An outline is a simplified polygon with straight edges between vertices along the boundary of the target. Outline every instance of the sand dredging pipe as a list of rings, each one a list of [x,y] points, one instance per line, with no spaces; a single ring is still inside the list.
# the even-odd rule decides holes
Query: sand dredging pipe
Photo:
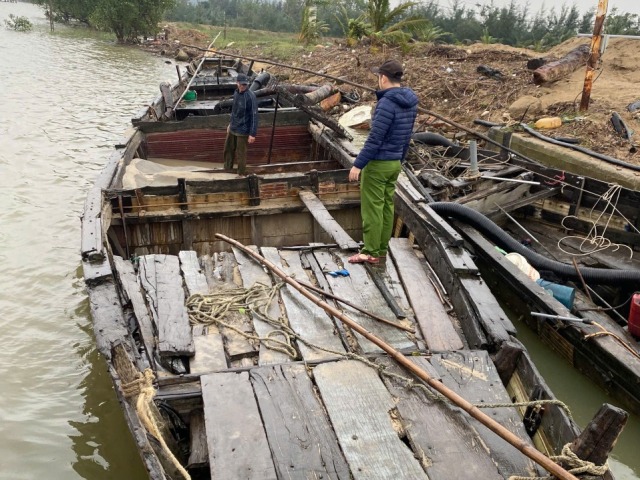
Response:
[[[450,202],[434,202],[428,204],[436,213],[445,218],[451,218],[462,222],[474,228],[485,235],[490,240],[501,248],[518,253],[525,257],[530,264],[537,269],[551,271],[562,277],[579,281],[580,277],[574,266],[550,259],[529,249],[513,238],[491,220],[481,213],[466,206]],[[640,270],[626,270],[585,267],[579,267],[578,270],[586,282],[594,284],[603,284],[620,286],[624,284],[633,285],[640,283]]]

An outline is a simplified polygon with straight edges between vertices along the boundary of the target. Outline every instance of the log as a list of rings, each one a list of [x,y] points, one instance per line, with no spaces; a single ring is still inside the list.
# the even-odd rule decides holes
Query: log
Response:
[[[590,461],[597,465],[603,465],[606,461],[628,419],[628,413],[621,409],[608,404],[603,404],[599,411],[583,431],[581,435],[571,444],[571,450],[583,460]]]
[[[327,98],[334,94],[336,92],[336,88],[330,84],[326,84],[311,92],[304,94],[299,94],[296,96],[298,100],[307,105],[314,105]]]
[[[540,85],[544,83],[555,81],[573,72],[579,68],[585,66],[590,54],[590,50],[589,45],[584,44],[579,46],[568,53],[568,54],[556,61],[548,63],[537,69],[533,73],[533,80],[536,85]]]

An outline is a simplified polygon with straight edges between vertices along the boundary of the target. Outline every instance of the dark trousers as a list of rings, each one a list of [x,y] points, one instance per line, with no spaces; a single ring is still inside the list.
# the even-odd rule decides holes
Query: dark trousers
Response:
[[[223,154],[224,162],[224,168],[228,170],[233,169],[234,159],[237,160],[238,170],[239,175],[246,175],[246,162],[248,142],[248,135],[239,135],[232,132],[228,132],[225,142]]]

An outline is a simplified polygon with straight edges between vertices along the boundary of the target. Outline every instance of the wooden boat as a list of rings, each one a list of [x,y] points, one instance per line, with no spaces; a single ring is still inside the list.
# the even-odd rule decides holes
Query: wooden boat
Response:
[[[337,479],[488,479],[551,472],[559,478],[575,478],[548,457],[572,450],[579,458],[602,466],[626,420],[626,412],[606,405],[582,434],[541,377],[472,258],[462,248],[450,248],[457,234],[420,200],[420,190],[403,175],[398,198],[398,223],[388,259],[380,265],[348,264],[347,257],[360,246],[359,187],[347,181],[355,147],[313,119],[308,111],[263,112],[257,140],[250,150],[247,178],[221,169],[221,148],[228,120],[223,114],[164,121],[138,121],[130,136],[120,143],[88,194],[82,221],[82,262],[98,348],[105,359],[128,424],[150,478]],[[596,477],[611,478],[610,472],[595,470]]]
[[[627,326],[631,299],[640,279],[639,263],[632,255],[640,243],[638,231],[638,192],[616,186],[600,180],[544,166],[523,154],[509,156],[505,150],[480,151],[478,169],[470,176],[469,149],[440,142],[446,146],[424,147],[431,150],[431,160],[423,164],[424,155],[414,155],[413,168],[423,194],[435,202],[431,207],[451,222],[473,252],[483,276],[501,302],[537,333],[542,340],[578,370],[602,387],[623,407],[640,414],[640,350],[637,340],[630,335]],[[531,270],[551,281],[546,290],[531,278]],[[438,165],[446,165],[448,175],[437,173]],[[503,253],[510,253],[517,258],[511,261]]]

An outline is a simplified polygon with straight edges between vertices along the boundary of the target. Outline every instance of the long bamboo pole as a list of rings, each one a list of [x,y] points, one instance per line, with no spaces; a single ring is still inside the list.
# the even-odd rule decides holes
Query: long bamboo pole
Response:
[[[264,265],[285,282],[295,288],[304,296],[352,329],[382,349],[401,365],[451,401],[524,454],[561,480],[578,480],[577,478],[549,458],[501,425],[458,394],[431,377],[427,372],[409,360],[400,352],[368,331],[345,315],[339,310],[317,297],[292,277],[288,275],[274,264],[237,241],[221,234],[215,234],[216,237],[238,248]]]
[[[195,79],[206,59],[206,55],[203,56],[199,64],[188,83],[182,92],[180,96],[173,106],[173,110],[175,110],[182,99]],[[221,32],[219,32],[207,48],[205,52],[208,52],[214,44],[219,36]]]

